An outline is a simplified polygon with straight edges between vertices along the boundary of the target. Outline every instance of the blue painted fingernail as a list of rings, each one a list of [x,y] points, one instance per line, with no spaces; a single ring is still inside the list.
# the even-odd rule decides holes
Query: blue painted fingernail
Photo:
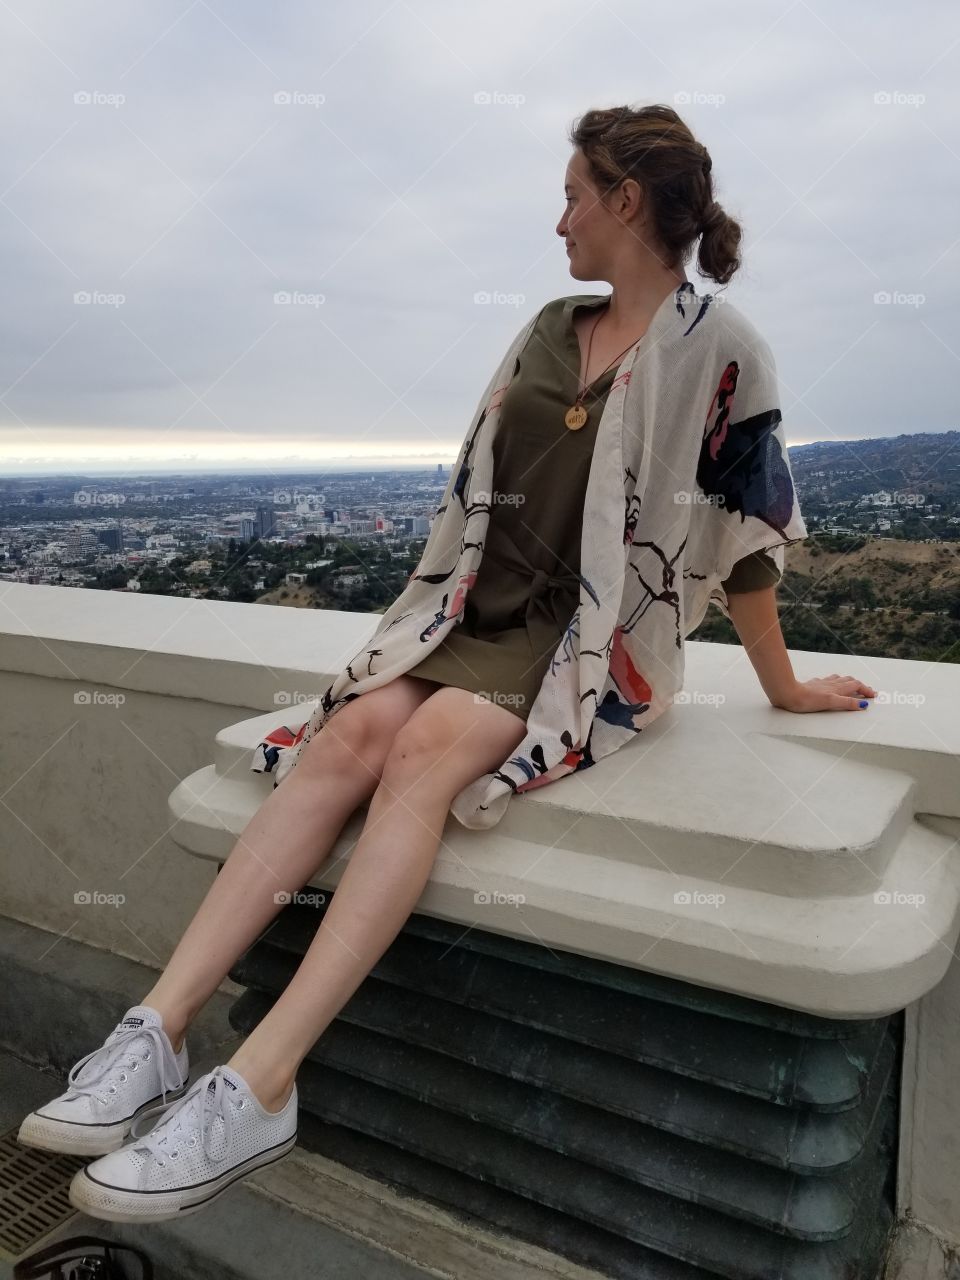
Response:
[[[859,702],[859,708],[865,708],[869,706],[869,702],[867,700],[863,700]]]

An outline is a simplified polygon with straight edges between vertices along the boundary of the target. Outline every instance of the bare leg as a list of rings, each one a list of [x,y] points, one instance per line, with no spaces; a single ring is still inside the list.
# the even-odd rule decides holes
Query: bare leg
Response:
[[[142,1001],[161,1012],[164,1028],[178,1052],[187,1026],[220,984],[239,956],[254,942],[282,907],[273,898],[280,889],[293,893],[305,884],[329,854],[338,835],[351,813],[374,792],[396,733],[416,709],[439,687],[436,682],[405,675],[340,707],[320,732],[305,746],[294,770],[267,796],[241,834],[182,937],[161,976]]]
[[[301,1061],[397,935],[422,894],[436,856],[451,801],[466,784],[499,765],[525,735],[525,722],[507,709],[458,688],[443,687],[426,700],[398,733],[387,759],[362,832],[320,926],[295,975],[278,1000],[230,1060],[268,1110],[279,1110],[289,1098]]]

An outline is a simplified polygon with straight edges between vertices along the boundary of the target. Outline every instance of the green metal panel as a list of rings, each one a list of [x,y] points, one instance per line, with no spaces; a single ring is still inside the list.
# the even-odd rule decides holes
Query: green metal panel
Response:
[[[842,1022],[819,1018],[612,964],[414,915],[309,1055],[298,1077],[302,1115],[315,1118],[301,1130],[318,1149],[619,1277],[814,1277],[874,1280],[890,1226],[897,1126],[900,1018]],[[322,919],[323,909],[291,904],[230,972],[248,991],[235,1005],[230,1019],[241,1032],[253,1028],[288,982]]]

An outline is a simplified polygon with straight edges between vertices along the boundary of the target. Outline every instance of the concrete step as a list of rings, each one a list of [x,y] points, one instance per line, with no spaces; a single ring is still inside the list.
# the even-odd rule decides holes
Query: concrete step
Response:
[[[960,921],[960,878],[954,838],[912,819],[909,798],[916,785],[899,773],[874,770],[866,792],[860,785],[871,771],[858,764],[845,778],[860,834],[845,833],[851,843],[829,850],[830,838],[821,831],[815,848],[807,823],[797,845],[753,842],[750,864],[704,822],[687,855],[654,839],[631,840],[632,857],[619,861],[611,853],[614,831],[587,840],[577,820],[559,843],[543,795],[564,789],[547,787],[523,797],[516,809],[535,804],[544,820],[538,838],[513,836],[512,806],[494,831],[472,832],[451,818],[418,908],[438,918],[516,936],[533,936],[544,944],[629,966],[644,956],[671,976],[785,1006],[833,1017],[882,1016],[899,1010],[937,984],[946,970]],[[212,764],[184,778],[170,794],[171,837],[190,853],[222,862],[270,790],[269,775],[222,776]],[[328,891],[338,884],[363,825],[366,813],[359,808],[348,820],[309,886]],[[791,776],[799,787],[799,759],[809,769],[825,767],[807,747],[780,742],[776,749],[791,756]],[[644,865],[636,848],[656,850],[659,865]],[[879,801],[868,824],[862,807],[865,794]],[[902,885],[924,884],[923,895],[904,894]],[[583,822],[603,822],[602,815],[586,815]],[[742,870],[753,884],[736,883]],[[762,869],[752,860],[762,852]]]
[[[602,761],[603,786],[573,774],[563,789],[545,788],[525,796],[522,804],[510,805],[496,828],[496,836],[521,843],[534,858],[546,849],[584,850],[615,865],[643,866],[712,879],[719,868],[727,885],[794,896],[865,893],[883,880],[917,806],[917,782],[906,772],[835,757],[803,742],[755,732],[724,735],[721,746],[712,734],[679,738],[659,731],[656,752],[620,752],[618,762]],[[273,776],[250,771],[253,747],[270,731],[285,723],[294,732],[309,716],[311,706],[300,704],[223,727],[216,736],[211,769],[192,774],[192,786],[178,795],[175,813],[191,798],[216,786],[214,808],[227,812],[238,804],[248,818],[272,787]],[[771,782],[789,778],[789,799],[779,812],[770,806]],[[817,794],[817,805],[799,804],[798,797]],[[718,749],[722,749],[724,769],[715,768]],[[244,801],[236,791],[244,783],[249,794]]]

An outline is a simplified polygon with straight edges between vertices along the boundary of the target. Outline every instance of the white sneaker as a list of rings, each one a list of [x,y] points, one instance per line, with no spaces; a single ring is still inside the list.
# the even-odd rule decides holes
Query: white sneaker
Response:
[[[114,1151],[122,1146],[135,1118],[163,1098],[162,1107],[182,1096],[188,1087],[189,1065],[186,1040],[177,1054],[163,1028],[161,1014],[148,1005],[133,1005],[100,1047],[76,1062],[69,1072],[67,1091],[24,1118],[16,1138],[21,1144],[59,1152],[93,1156]]]
[[[137,1138],[138,1129],[151,1113],[143,1113],[134,1126],[128,1143],[119,1150],[99,1158],[76,1173],[69,1187],[69,1203],[89,1215],[110,1221],[161,1221],[182,1217],[208,1206],[234,1183],[259,1168],[279,1160],[294,1148],[297,1136],[298,1098],[296,1084],[281,1111],[267,1112],[237,1071],[222,1064],[203,1075],[177,1103],[153,1109],[164,1113],[144,1139]]]

